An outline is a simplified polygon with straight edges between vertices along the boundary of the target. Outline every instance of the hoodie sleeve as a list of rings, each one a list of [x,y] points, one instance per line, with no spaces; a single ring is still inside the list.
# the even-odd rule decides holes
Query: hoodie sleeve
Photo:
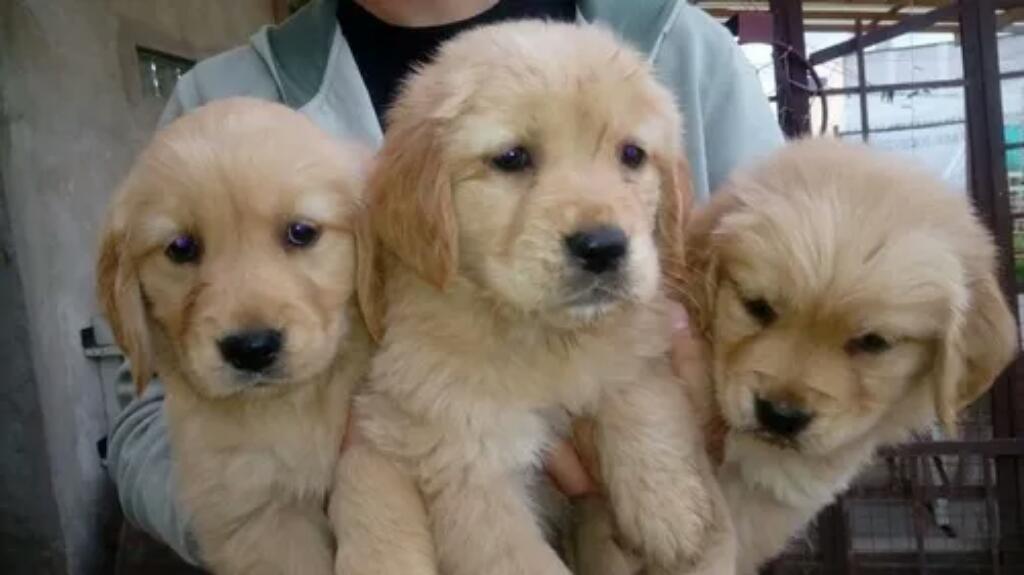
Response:
[[[158,379],[152,379],[142,395],[134,399],[118,417],[110,434],[110,444],[107,461],[108,472],[117,487],[118,498],[125,516],[130,522],[173,549],[181,558],[193,565],[199,565],[199,552],[188,526],[188,519],[176,496],[170,441],[164,409],[164,387]],[[122,370],[122,376],[130,378],[127,364]]]
[[[660,79],[668,85],[676,95],[683,114],[686,146],[693,173],[694,191],[698,200],[703,201],[735,169],[783,144],[784,140],[776,119],[762,90],[754,70],[727,29],[698,8],[680,2],[677,10],[667,22],[652,52],[653,61]]]

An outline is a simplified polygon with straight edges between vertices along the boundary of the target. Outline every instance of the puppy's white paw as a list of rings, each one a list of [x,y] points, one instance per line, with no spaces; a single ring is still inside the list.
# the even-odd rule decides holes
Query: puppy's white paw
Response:
[[[708,543],[715,524],[713,502],[710,494],[698,477],[683,477],[671,482],[653,482],[622,492],[614,503],[614,510],[619,527],[623,545],[636,551],[648,561],[664,567],[691,565],[699,560]]]

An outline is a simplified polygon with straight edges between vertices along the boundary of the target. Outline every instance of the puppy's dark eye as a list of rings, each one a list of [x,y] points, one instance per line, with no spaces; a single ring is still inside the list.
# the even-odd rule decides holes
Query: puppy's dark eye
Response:
[[[645,150],[635,144],[627,143],[622,146],[620,153],[620,160],[623,165],[631,169],[636,169],[640,167],[646,162],[647,154]]]
[[[300,248],[311,246],[320,237],[320,231],[318,227],[310,222],[296,221],[288,224],[286,230],[285,239],[288,246]]]
[[[504,172],[512,173],[524,171],[533,166],[533,160],[528,150],[522,146],[515,146],[504,151],[491,159],[491,164],[496,168]]]
[[[756,298],[758,299],[744,300],[743,304],[748,314],[763,326],[767,326],[774,322],[777,318],[777,313],[771,305],[763,298]]]
[[[847,342],[846,348],[849,353],[856,353],[879,354],[891,349],[892,345],[888,340],[874,332],[869,332]]]
[[[183,264],[194,263],[198,261],[201,255],[201,246],[198,240],[190,234],[182,234],[172,239],[165,249],[165,255],[173,262],[177,264]]]

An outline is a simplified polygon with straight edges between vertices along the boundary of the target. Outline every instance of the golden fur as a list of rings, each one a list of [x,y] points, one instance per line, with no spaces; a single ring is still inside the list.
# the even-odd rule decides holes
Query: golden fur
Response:
[[[725,431],[725,459],[718,474],[737,530],[740,573],[747,574],[778,553],[792,535],[847,486],[880,445],[897,442],[937,421],[952,429],[957,412],[982,394],[1017,353],[1016,327],[997,282],[994,244],[965,197],[906,161],[862,147],[825,140],[793,143],[758,165],[734,177],[688,227],[691,318],[710,345],[714,414]],[[754,396],[787,402],[813,415],[805,430],[784,441],[766,434],[755,415]],[[772,322],[760,321],[746,308],[761,299],[775,312]],[[866,334],[877,334],[887,345],[864,344]]]
[[[522,21],[473,30],[444,45],[434,61],[412,76],[389,116],[389,128],[369,184],[371,225],[377,252],[360,255],[376,267],[361,267],[361,292],[381,296],[365,300],[369,326],[382,337],[366,389],[354,403],[363,437],[341,461],[332,512],[339,543],[337,574],[369,573],[561,574],[569,571],[546,541],[532,506],[528,478],[551,436],[553,415],[563,410],[595,414],[605,484],[624,540],[654,564],[679,571],[702,559],[711,538],[730,540],[727,518],[702,448],[702,438],[668,362],[670,324],[661,285],[661,266],[681,258],[681,234],[687,181],[680,143],[680,120],[669,93],[655,81],[642,57],[599,28]],[[567,254],[566,236],[598,225],[619,226],[630,239],[615,286],[582,277]],[[518,145],[530,152],[533,164],[513,173],[500,170],[493,160]],[[647,162],[629,168],[619,157],[630,142],[646,150]],[[389,540],[366,541],[367,532],[386,533],[398,526],[403,531]],[[409,475],[403,485],[393,480],[396,469]],[[401,516],[427,521],[421,530]],[[401,497],[389,497],[385,484],[401,491]]]
[[[299,114],[282,106],[242,98],[213,103],[181,118],[159,132],[139,158],[113,201],[98,262],[98,291],[117,338],[131,362],[139,389],[155,370],[167,387],[166,405],[181,501],[190,515],[205,564],[217,573],[331,573],[334,543],[324,509],[344,431],[349,394],[368,368],[370,341],[354,302],[356,263],[355,229],[368,153],[359,148],[337,144]],[[218,341],[228,333],[257,328],[277,328],[284,334],[284,345],[271,371],[258,373],[235,371],[218,352]],[[169,244],[183,234],[190,234],[202,248],[196,261],[177,264],[166,255]],[[319,227],[319,238],[305,248],[287,244],[286,227],[297,220]]]
[[[994,244],[967,201],[934,177],[898,159],[866,148],[823,139],[794,143],[736,176],[687,224],[687,268],[674,274],[685,279],[679,297],[687,303],[694,334],[683,338],[676,369],[686,383],[691,406],[702,415],[709,454],[720,463],[718,475],[736,532],[738,574],[751,575],[782,550],[791,537],[848,485],[881,445],[895,443],[937,421],[952,429],[956,413],[986,391],[1017,352],[1017,329],[997,283]],[[590,521],[576,530],[582,553],[601,558],[593,573],[625,575],[639,572],[635,558],[610,544],[615,531],[594,501],[586,503]],[[785,402],[813,414],[809,426],[791,438],[770,434],[756,416],[755,396]],[[585,419],[575,426],[577,444],[587,461],[599,457]],[[867,349],[858,341],[870,332],[885,338],[889,349]],[[774,312],[772,321],[763,322],[763,309],[750,311],[750,303],[762,299]]]

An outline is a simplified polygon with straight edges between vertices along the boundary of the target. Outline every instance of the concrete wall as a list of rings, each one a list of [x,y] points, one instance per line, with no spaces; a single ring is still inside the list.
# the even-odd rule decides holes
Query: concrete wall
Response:
[[[0,571],[4,573],[104,573],[109,559],[101,536],[113,501],[96,453],[96,441],[108,431],[103,397],[95,366],[83,356],[78,333],[97,312],[93,290],[93,263],[98,230],[110,194],[150,131],[163,104],[138,96],[136,69],[131,65],[135,42],[150,43],[153,48],[203,56],[245,41],[250,33],[271,19],[270,0],[0,0],[0,281]]]
[[[50,573],[63,570],[63,556],[58,515],[50,484],[48,460],[42,419],[28,341],[29,331],[21,282],[11,243],[11,231],[0,177],[0,387],[0,523],[0,571],[13,574]],[[0,165],[4,165],[7,142],[0,141]],[[0,53],[0,77],[3,77],[2,53]]]

